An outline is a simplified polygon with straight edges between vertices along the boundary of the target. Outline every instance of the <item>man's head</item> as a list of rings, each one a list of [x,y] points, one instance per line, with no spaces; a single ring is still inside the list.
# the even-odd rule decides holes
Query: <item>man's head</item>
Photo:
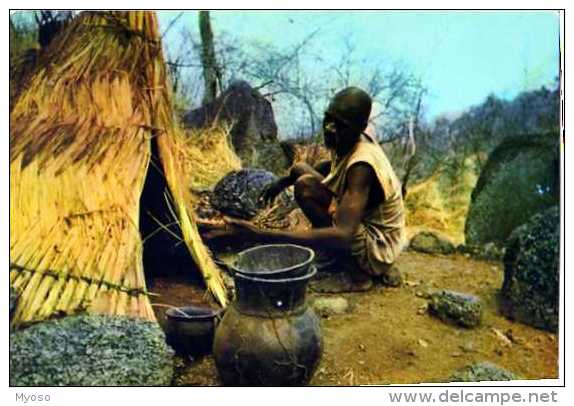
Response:
[[[371,97],[364,90],[354,87],[348,87],[338,92],[331,101],[325,113],[325,117],[323,123],[323,129],[326,146],[335,150],[339,155],[344,154],[350,150],[356,143],[359,139],[361,133],[366,129],[371,111],[372,103]]]

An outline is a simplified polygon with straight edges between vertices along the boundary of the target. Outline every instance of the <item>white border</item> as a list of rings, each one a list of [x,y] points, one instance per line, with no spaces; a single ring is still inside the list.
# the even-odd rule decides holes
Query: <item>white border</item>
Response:
[[[455,389],[463,385],[457,384],[444,388],[436,388],[415,386],[407,388],[294,388],[288,390],[259,388],[255,389],[227,388],[53,388],[24,390],[17,388],[6,388],[1,395],[10,404],[16,404],[15,397],[16,392],[51,394],[53,405],[77,405],[79,401],[82,405],[122,404],[154,405],[191,403],[198,404],[234,404],[246,402],[253,404],[291,405],[296,402],[313,403],[320,398],[332,404],[344,404],[366,402],[372,404],[389,403],[387,392],[413,392],[442,391],[446,389]],[[424,1],[352,1],[333,0],[328,2],[313,2],[297,0],[287,1],[244,1],[240,2],[204,0],[186,1],[115,1],[103,0],[98,2],[58,1],[22,1],[8,1],[7,7],[34,9],[120,8],[155,9],[161,8],[184,9],[191,7],[195,9],[308,9],[312,8],[331,9],[358,8],[421,9],[426,8],[443,9],[527,8],[566,9],[567,1],[539,1],[525,0],[518,2],[494,0],[470,1],[435,1],[431,3]],[[9,124],[6,118],[1,143],[5,159],[0,167],[0,182],[5,198],[1,200],[2,208],[1,224],[6,228],[0,234],[0,250],[4,263],[8,264],[8,194],[9,186],[8,161],[8,144]],[[560,334],[561,349],[560,380],[512,382],[513,385],[560,385],[564,375],[562,359],[564,352],[564,330]],[[8,354],[5,350],[2,354],[2,377],[4,384],[8,384]],[[4,312],[2,342],[2,348],[8,348],[7,312]],[[545,390],[542,388],[515,388],[483,389],[490,391],[502,390],[524,392]],[[572,400],[569,393],[562,388],[554,388],[559,394],[560,403]],[[2,42],[4,55],[8,54],[8,21],[4,19],[6,40]],[[571,240],[562,239],[561,243],[565,253],[572,252]],[[572,349],[566,353],[569,374],[572,367]],[[568,298],[566,314],[574,314],[572,307],[573,299]],[[566,17],[567,27],[574,27],[570,14],[567,9]],[[573,117],[572,103],[567,104],[566,117]],[[8,62],[2,66],[3,77],[8,78]],[[8,80],[3,80],[4,95],[8,95]],[[4,97],[4,112],[8,112],[8,98]],[[567,175],[564,186],[568,187],[573,178]],[[6,278],[1,284],[4,292],[8,291]],[[562,216],[567,227],[570,217]],[[567,282],[571,288],[573,277],[568,277]],[[563,188],[563,200],[568,189]],[[573,290],[567,286],[562,286],[569,292]],[[502,387],[509,383],[497,383]],[[467,388],[474,391],[478,388]]]

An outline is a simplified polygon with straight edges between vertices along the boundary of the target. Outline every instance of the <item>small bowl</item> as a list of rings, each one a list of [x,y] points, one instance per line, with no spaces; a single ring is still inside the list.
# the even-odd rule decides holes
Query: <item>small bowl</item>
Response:
[[[191,306],[171,308],[166,311],[166,341],[178,354],[183,355],[197,356],[204,355],[211,353],[217,319],[219,311],[207,307]]]

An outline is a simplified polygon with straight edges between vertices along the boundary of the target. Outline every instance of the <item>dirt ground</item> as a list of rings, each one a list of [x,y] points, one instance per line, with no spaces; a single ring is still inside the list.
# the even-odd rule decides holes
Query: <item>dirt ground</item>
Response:
[[[415,383],[445,382],[455,370],[475,362],[490,361],[526,379],[558,378],[558,340],[556,335],[507,320],[497,311],[497,292],[502,283],[503,271],[502,263],[473,260],[462,255],[440,256],[404,252],[397,264],[405,278],[405,285],[399,288],[386,288],[379,286],[368,292],[334,295],[345,297],[350,305],[349,313],[321,319],[324,342],[324,355],[310,385],[410,384]],[[485,310],[481,326],[473,329],[466,329],[446,324],[430,316],[426,311],[426,294],[438,289],[449,289],[477,295],[481,298]],[[201,287],[181,279],[155,279],[151,290],[161,295],[154,301],[174,305],[185,305],[195,303],[205,303],[209,300]],[[177,370],[174,385],[219,385],[213,357],[207,356],[199,360],[177,359]],[[164,308],[158,307],[156,311],[161,324],[164,320]]]

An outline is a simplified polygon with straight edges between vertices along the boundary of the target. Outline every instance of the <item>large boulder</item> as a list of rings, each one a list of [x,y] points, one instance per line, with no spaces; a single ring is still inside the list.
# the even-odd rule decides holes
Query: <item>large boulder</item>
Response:
[[[211,204],[218,210],[224,214],[245,219],[250,219],[256,215],[259,210],[263,208],[259,201],[259,197],[264,187],[277,179],[277,176],[268,171],[260,169],[247,168],[237,171],[232,171],[217,183],[211,196]]]
[[[556,206],[534,216],[525,224],[514,231],[509,239],[504,260],[504,279],[501,291],[502,305],[502,312],[508,317],[532,326],[556,332],[558,328],[559,318],[559,265],[560,219],[559,208]]]
[[[509,137],[492,151],[472,193],[471,201],[465,227],[466,244],[477,245],[492,242],[503,244],[514,229],[524,223],[533,215],[549,207],[557,204],[559,200],[559,134],[551,133],[546,135]]]
[[[277,172],[285,170],[289,165],[289,161],[278,140],[277,133],[277,128],[271,103],[262,96],[259,91],[253,88],[247,83],[243,81],[233,82],[219,97],[212,102],[197,109],[186,112],[183,116],[183,122],[186,128],[198,129],[211,126],[216,122],[224,122],[231,126],[231,139],[234,149],[243,162],[245,166],[258,167]]]
[[[165,335],[157,323],[123,316],[87,315],[78,315],[38,323],[10,334],[9,362],[10,370],[9,382],[11,386],[148,386],[170,385],[174,372],[173,351],[165,342]]]

